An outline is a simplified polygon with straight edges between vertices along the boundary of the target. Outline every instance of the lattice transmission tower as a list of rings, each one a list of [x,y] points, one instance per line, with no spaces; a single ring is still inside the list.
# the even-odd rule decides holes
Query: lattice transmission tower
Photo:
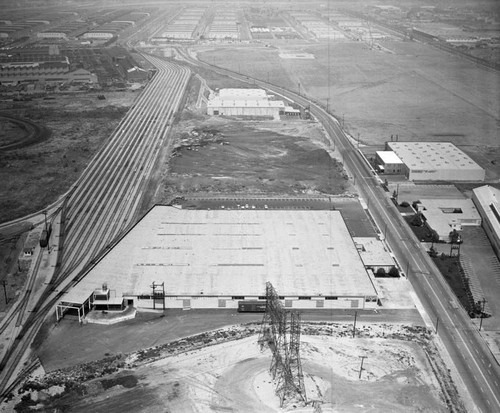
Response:
[[[300,357],[300,314],[296,312],[288,312],[284,310],[278,295],[271,283],[267,281],[266,286],[266,312],[263,318],[260,335],[258,341],[262,350],[265,346],[269,347],[272,353],[272,359],[270,369],[272,377],[276,384],[276,393],[280,400],[280,406],[282,407],[286,401],[298,398],[303,402],[307,402]]]

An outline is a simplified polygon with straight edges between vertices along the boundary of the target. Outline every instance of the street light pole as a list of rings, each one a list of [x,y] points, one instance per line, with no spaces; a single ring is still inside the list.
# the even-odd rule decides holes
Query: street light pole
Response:
[[[367,358],[367,356],[360,356],[361,358],[361,363],[359,373],[359,379],[361,379],[361,376],[363,368],[363,363],[365,358]]]
[[[3,285],[5,300],[7,306],[8,303],[8,298],[6,288],[6,280],[4,280],[6,279],[2,280],[2,285]]]
[[[482,308],[480,316],[480,320],[479,331],[481,331],[483,318],[484,318],[484,312],[486,300],[483,296],[482,304]]]
[[[355,311],[354,316],[353,330],[352,337],[355,338],[356,325],[357,315],[357,311]]]

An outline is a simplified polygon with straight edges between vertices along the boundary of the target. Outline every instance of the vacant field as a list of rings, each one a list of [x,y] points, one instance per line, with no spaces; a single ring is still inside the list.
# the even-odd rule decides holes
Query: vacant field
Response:
[[[312,412],[314,408],[290,399],[281,411],[278,398],[274,394],[275,387],[269,372],[271,354],[269,349],[261,351],[257,342],[259,325],[249,325],[224,328],[126,355],[120,355],[58,371],[31,380],[25,385],[11,405],[24,398],[17,407],[20,411],[38,403],[44,408],[70,408],[75,412],[166,412],[199,412],[222,411],[260,412],[293,411]],[[432,335],[423,327],[382,324],[360,324],[355,338],[351,337],[352,324],[304,323],[302,327],[300,356],[302,360],[306,392],[309,400],[320,400],[324,411],[353,412],[358,411],[424,412],[466,411],[448,370],[436,349]],[[362,371],[360,366],[361,356],[365,357]]]
[[[41,209],[53,202],[73,184],[97,151],[111,134],[137,96],[139,92],[111,92],[105,94],[107,100],[98,100],[96,93],[57,96],[55,100],[37,100],[19,103],[2,108],[12,115],[26,118],[45,127],[52,132],[50,138],[38,143],[18,149],[3,151],[0,155],[0,222],[4,222]]]
[[[9,120],[4,118],[0,118],[0,147],[3,146],[12,144],[21,140],[29,133],[21,126]]]
[[[182,121],[176,125],[174,132],[176,140],[173,156],[165,168],[163,193],[161,201],[167,201],[173,194],[206,193],[271,193],[275,194],[320,193],[335,194],[345,192],[349,186],[340,162],[331,157],[329,145],[322,131],[315,122],[292,119],[280,121],[252,121],[200,116],[195,118]]]
[[[451,141],[470,155],[487,170],[487,179],[500,179],[500,147],[498,139],[498,128],[500,117],[500,101],[497,96],[500,89],[500,76],[495,72],[478,67],[469,62],[419,43],[393,40],[380,43],[387,51],[372,50],[364,43],[345,41],[311,45],[300,44],[275,47],[246,47],[217,50],[204,50],[199,53],[200,59],[264,80],[297,91],[300,83],[301,91],[325,105],[329,96],[331,110],[339,119],[344,115],[346,129],[354,136],[360,135],[361,142],[370,145],[379,145],[397,134],[400,140]],[[305,52],[315,54],[316,60],[279,59],[279,52]]]

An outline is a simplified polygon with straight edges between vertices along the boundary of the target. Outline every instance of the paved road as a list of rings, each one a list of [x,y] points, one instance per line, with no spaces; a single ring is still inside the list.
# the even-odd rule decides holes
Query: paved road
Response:
[[[52,330],[51,334],[43,344],[38,355],[45,369],[51,371],[102,358],[107,354],[128,353],[163,344],[185,337],[237,324],[260,323],[263,317],[263,313],[239,313],[234,309],[211,309],[186,311],[175,309],[170,309],[164,314],[157,312],[138,312],[135,319],[108,326],[93,324],[87,324],[83,327],[72,319],[64,319]],[[407,310],[367,310],[357,311],[357,328],[372,323],[384,324],[389,323],[419,326],[424,326],[423,321],[416,309]],[[303,322],[336,322],[354,325],[354,310],[335,309],[333,310],[313,310],[301,311]]]
[[[374,220],[385,234],[390,245],[402,268],[408,268],[409,278],[426,311],[428,324],[438,321],[438,333],[480,412],[500,412],[500,370],[499,366],[463,308],[452,305],[455,299],[453,293],[424,249],[417,240],[385,193],[379,185],[378,181],[359,152],[353,146],[340,127],[339,122],[330,115],[317,103],[294,92],[283,89],[259,80],[250,78],[194,59],[185,52],[184,57],[192,64],[201,66],[242,81],[251,82],[294,101],[305,107],[310,106],[311,114],[321,122],[332,139],[344,160],[344,165],[349,174],[354,178],[360,195],[365,201]]]

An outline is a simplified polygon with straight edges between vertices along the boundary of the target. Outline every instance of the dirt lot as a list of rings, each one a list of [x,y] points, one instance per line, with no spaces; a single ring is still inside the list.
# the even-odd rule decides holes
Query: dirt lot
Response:
[[[50,139],[18,149],[5,151],[0,154],[0,223],[44,208],[64,193],[77,178],[97,151],[105,142],[140,92],[105,92],[106,100],[97,100],[97,93],[71,94],[58,96],[53,100],[34,99],[28,102],[3,102],[0,109],[12,115],[26,118],[48,128],[51,132]]]
[[[0,147],[6,145],[12,144],[20,140],[26,136],[27,132],[19,125],[9,120],[4,118],[0,118]]]
[[[271,359],[269,350],[260,351],[257,341],[258,325],[230,327],[202,334],[127,355],[117,356],[55,372],[28,381],[10,405],[2,405],[3,410],[22,400],[17,411],[35,404],[42,408],[57,407],[74,412],[120,412],[124,411],[145,412],[207,412],[212,411],[271,412],[279,410],[279,402],[274,393],[274,385],[268,371]],[[309,400],[320,400],[324,411],[350,412],[371,410],[397,412],[418,411],[426,412],[465,411],[458,393],[446,367],[436,350],[432,335],[424,327],[382,324],[360,324],[355,338],[351,337],[351,324],[314,323],[302,325],[301,354],[306,391]],[[312,406],[303,406],[291,400],[282,411],[313,412]],[[361,356],[365,358],[359,379]],[[359,400],[359,394],[364,394],[363,400]]]
[[[316,123],[309,121],[286,119],[278,122],[262,120],[257,121],[237,120],[219,117],[199,116],[193,119],[181,121],[175,128],[176,143],[173,156],[165,172],[162,194],[162,201],[168,200],[174,194],[205,193],[273,193],[277,194],[322,193],[335,194],[345,192],[349,186],[340,163],[330,156],[330,148],[322,131]]]
[[[330,107],[340,120],[344,116],[346,129],[354,136],[360,135],[361,142],[370,145],[380,145],[394,135],[398,134],[400,140],[441,141],[452,141],[487,170],[487,179],[500,179],[500,147],[498,143],[498,124],[500,116],[500,102],[498,98],[500,79],[497,73],[476,66],[469,62],[419,43],[392,40],[381,43],[385,50],[370,50],[366,44],[349,41],[310,45],[288,43],[284,46],[227,48],[216,50],[200,50],[199,57],[205,61],[265,80],[269,77],[270,82],[297,91],[299,82],[302,91],[326,105],[326,99],[330,97]],[[313,53],[317,59],[305,61],[279,58],[279,52],[300,52]]]

